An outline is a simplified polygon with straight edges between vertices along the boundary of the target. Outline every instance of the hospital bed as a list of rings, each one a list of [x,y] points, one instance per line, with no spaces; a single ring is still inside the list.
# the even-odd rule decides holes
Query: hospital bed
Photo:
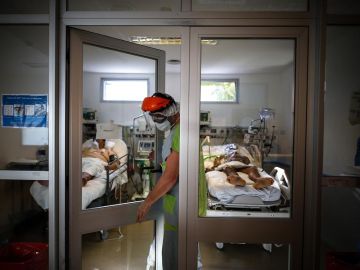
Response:
[[[107,205],[114,202],[114,199],[121,200],[121,197],[117,197],[116,194],[121,194],[121,192],[116,192],[122,185],[128,182],[127,170],[128,152],[125,142],[120,139],[111,139],[105,141],[113,143],[112,151],[116,153],[116,157],[111,163],[106,163],[103,161],[96,158],[82,157],[82,171],[86,170],[88,172],[92,175],[94,175],[94,178],[88,181],[82,188],[82,209]],[[38,205],[46,211],[48,208],[48,198],[49,194],[47,186],[42,184],[38,181],[34,181],[30,188],[30,193]],[[113,170],[109,169],[112,163],[118,163],[117,168]],[[83,147],[88,147],[89,140],[83,144]],[[80,183],[83,180],[79,179]]]
[[[261,161],[261,157],[256,149],[255,145],[248,147],[232,144],[207,146],[202,146],[202,156],[200,160],[204,164],[200,164],[200,177],[199,190],[200,188],[199,212],[199,216],[214,217],[289,217],[290,188],[288,179],[286,175],[285,170],[279,167],[274,167],[269,174],[260,167]],[[213,167],[214,158],[219,156],[228,154],[233,151],[237,151],[240,155],[245,156],[250,160],[250,165],[255,165],[261,177],[271,177],[274,181],[272,185],[262,189],[256,189],[252,187],[252,182],[245,173],[238,172],[239,176],[245,180],[247,184],[243,187],[234,186],[227,181],[227,175]],[[267,252],[272,252],[273,245],[268,243],[263,243],[262,246]],[[229,164],[225,163],[219,166],[241,166],[241,164],[228,162]],[[224,248],[224,243],[216,241],[215,245],[220,250]],[[282,245],[275,244],[276,248]]]
[[[275,167],[269,174],[258,165],[260,164],[259,155],[252,155],[248,147],[232,144],[218,145],[212,146],[206,145],[202,146],[203,163],[203,178],[200,174],[200,191],[205,195],[200,197],[199,205],[206,207],[205,211],[199,211],[200,216],[215,217],[232,217],[236,216],[243,217],[289,217],[290,188],[288,179],[284,170],[279,167]],[[261,177],[270,177],[274,179],[273,185],[260,189],[256,189],[251,185],[253,183],[245,173],[238,172],[239,176],[245,180],[246,184],[244,187],[234,186],[227,181],[227,177],[225,173],[213,167],[214,158],[219,156],[227,154],[232,151],[237,151],[241,156],[245,156],[250,160],[250,164],[256,166]],[[244,166],[246,165],[231,161],[220,166]]]

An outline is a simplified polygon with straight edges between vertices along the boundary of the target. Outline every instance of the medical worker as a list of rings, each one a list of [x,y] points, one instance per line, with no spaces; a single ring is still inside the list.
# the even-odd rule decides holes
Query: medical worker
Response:
[[[162,93],[154,93],[151,97],[147,97],[143,100],[142,109],[144,112],[148,112],[155,124],[157,129],[168,133],[164,141],[162,149],[162,174],[155,186],[144,201],[139,207],[137,213],[137,222],[143,221],[151,207],[156,201],[163,197],[163,207],[165,219],[163,245],[162,251],[163,265],[163,270],[173,270],[177,269],[178,263],[178,210],[179,188],[178,178],[179,174],[179,161],[180,127],[180,116],[178,107],[173,98],[169,95]]]

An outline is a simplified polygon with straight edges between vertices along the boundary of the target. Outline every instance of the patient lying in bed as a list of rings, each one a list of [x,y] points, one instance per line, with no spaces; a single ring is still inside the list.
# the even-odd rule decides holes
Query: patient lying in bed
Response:
[[[97,147],[84,147],[82,151],[82,179],[83,187],[89,181],[101,174],[105,167],[111,170],[115,170],[119,164],[119,161],[115,162],[111,162],[115,159],[116,154],[111,147],[105,147],[105,140],[101,140],[97,139],[96,142]]]
[[[253,187],[256,189],[261,189],[272,185],[274,181],[271,177],[261,177],[258,170],[256,166],[249,165],[250,161],[248,157],[240,155],[238,152],[233,152],[227,155],[222,155],[215,158],[213,167],[209,170],[215,170],[213,169],[218,168],[217,170],[223,171],[227,176],[227,181],[235,186],[239,186],[243,187],[247,184],[245,180],[239,176],[238,172],[241,172],[247,174],[250,180],[254,181]],[[232,161],[239,162],[245,165],[243,166],[232,166]]]

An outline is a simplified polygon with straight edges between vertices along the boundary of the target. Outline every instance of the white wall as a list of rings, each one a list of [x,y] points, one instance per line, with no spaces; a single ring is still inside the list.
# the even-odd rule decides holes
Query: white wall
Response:
[[[276,152],[287,153],[291,153],[292,149],[292,125],[293,116],[292,112],[293,84],[293,69],[291,64],[289,66],[275,73],[259,74],[243,74],[211,75],[206,76],[206,78],[238,78],[240,85],[239,104],[201,104],[201,110],[211,111],[212,115],[212,126],[227,126],[232,127],[236,126],[247,127],[250,123],[250,121],[259,117],[258,112],[263,107],[269,107],[275,109],[275,119],[268,122],[268,128],[275,124],[275,128],[277,139],[275,143]],[[113,78],[143,78],[148,77],[150,81],[151,94],[155,91],[154,80],[154,75],[136,74],[103,74],[86,72],[84,75],[84,107],[89,107],[97,110],[99,122],[108,122],[111,120],[121,125],[132,125],[132,118],[141,114],[140,103],[121,102],[100,102],[100,80],[102,77]],[[165,91],[174,97],[176,101],[180,101],[180,91],[181,87],[180,74],[174,73],[166,73]]]
[[[155,78],[154,74],[107,74],[84,72],[84,107],[92,108],[97,110],[99,122],[108,122],[111,120],[121,125],[128,126],[132,125],[132,119],[142,113],[140,106],[141,106],[141,102],[101,102],[100,82],[101,78],[148,78],[150,85],[150,94],[155,93]],[[169,94],[178,102],[180,101],[180,91],[181,87],[180,82],[180,75],[175,73],[166,73],[165,88],[165,92]]]
[[[294,77],[292,64],[278,72],[262,74],[242,74],[216,75],[206,76],[206,78],[238,78],[240,86],[239,100],[239,104],[201,104],[201,110],[211,111],[212,115],[212,126],[232,126],[248,127],[251,120],[258,119],[260,109],[264,107],[269,107],[275,110],[275,118],[267,123],[270,131],[275,124],[275,134],[277,138],[274,147],[277,152],[288,154],[292,152],[292,135],[293,115],[292,111],[293,93],[293,81]]]
[[[293,136],[294,128],[293,130],[294,122],[294,69],[293,65],[289,65],[288,67],[281,72],[279,81],[280,85],[278,95],[271,97],[276,99],[274,102],[276,110],[276,116],[275,118],[278,123],[277,133],[276,134],[279,147],[278,152],[283,153],[289,154],[293,152]]]
[[[141,114],[141,102],[101,102],[101,91],[100,84],[101,78],[143,78],[149,79],[150,90],[150,94],[154,93],[155,89],[155,85],[154,74],[108,74],[94,73],[84,72],[84,89],[83,98],[84,102],[83,107],[91,108],[96,110],[99,123],[100,122],[108,122],[112,120],[116,123],[125,126],[131,126],[133,122],[133,118]]]
[[[178,73],[166,73],[165,84],[165,92],[172,96],[175,100],[176,102],[180,102],[181,85],[180,74]]]
[[[26,72],[9,73],[3,70],[2,73],[3,78],[12,78],[8,79],[0,80],[0,94],[48,94],[48,71],[46,67],[42,69],[30,69]],[[6,128],[0,127],[0,154],[0,168],[3,169],[9,161],[20,159],[36,159],[36,151],[38,147],[34,146],[26,146],[22,145],[22,128]]]

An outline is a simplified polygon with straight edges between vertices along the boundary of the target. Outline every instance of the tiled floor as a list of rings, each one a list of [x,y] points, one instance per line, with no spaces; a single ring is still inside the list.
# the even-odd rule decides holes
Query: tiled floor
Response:
[[[91,270],[112,270],[127,269],[131,270],[144,269],[146,268],[146,262],[150,246],[154,235],[153,222],[143,222],[145,223],[136,224],[119,228],[115,228],[109,231],[108,238],[104,241],[100,239],[100,233],[97,232],[83,236],[83,265],[82,269]]]
[[[136,224],[119,229],[123,236],[119,237],[120,235],[117,228],[110,230],[109,239],[104,241],[101,240],[98,232],[83,236],[83,269],[90,270],[106,270],[125,269],[134,270],[146,268],[146,261],[150,245],[152,241],[154,231],[152,221],[146,223]],[[253,270],[260,269],[278,270],[287,269],[288,259],[288,246],[277,247],[273,247],[273,251],[270,253],[264,250],[261,244],[256,245],[252,244],[225,244],[222,250],[217,249],[215,243],[201,243],[200,247],[203,266],[203,270],[245,269],[249,269]]]
[[[82,269],[87,270],[129,270],[146,269],[147,259],[150,246],[154,236],[154,222],[143,222],[143,223],[111,229],[106,240],[100,239],[100,232],[96,232],[89,234],[83,236]],[[228,269],[253,270],[261,269],[270,270],[274,269],[278,270],[287,269],[288,259],[288,246],[274,247],[271,253],[264,250],[261,244],[225,244],[223,249],[219,250],[213,242],[201,242],[200,247],[201,257],[203,265],[203,270],[224,270]],[[46,219],[47,215],[42,215],[37,219],[38,223],[27,222],[25,228],[28,230],[16,230],[14,241],[47,241]]]
[[[277,247],[273,246],[271,253],[262,248],[262,244],[225,244],[222,250],[217,249],[215,243],[201,243],[200,245],[200,249],[203,265],[203,270],[221,270],[228,269],[255,270],[259,269],[266,270],[283,270],[288,269],[288,246]]]

